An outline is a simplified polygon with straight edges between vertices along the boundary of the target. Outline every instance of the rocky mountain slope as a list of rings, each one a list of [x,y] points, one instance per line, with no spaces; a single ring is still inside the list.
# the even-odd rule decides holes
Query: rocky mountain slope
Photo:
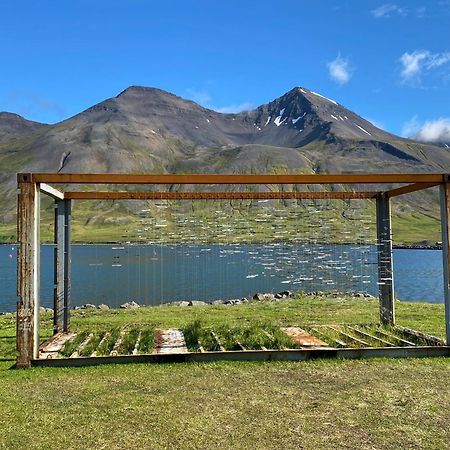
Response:
[[[332,172],[450,172],[450,151],[446,148],[401,138],[381,130],[336,102],[306,88],[296,87],[282,96],[253,110],[236,114],[224,114],[204,108],[195,103],[158,89],[132,86],[113,98],[108,99],[62,122],[52,125],[37,124],[10,113],[0,113],[0,206],[3,211],[2,222],[13,221],[15,206],[15,174],[20,171],[57,172],[217,172],[225,173],[246,172],[300,171],[309,173]]]

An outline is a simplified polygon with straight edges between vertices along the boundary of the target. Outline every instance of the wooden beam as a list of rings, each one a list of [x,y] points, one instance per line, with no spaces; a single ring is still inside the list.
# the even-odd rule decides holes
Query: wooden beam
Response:
[[[54,277],[53,300],[53,334],[55,335],[63,331],[63,308],[64,286],[64,275],[63,270],[64,250],[63,246],[64,236],[64,219],[63,206],[64,202],[60,200],[56,200],[55,204],[54,229]]]
[[[70,331],[70,316],[71,294],[71,200],[65,199],[64,201],[65,205],[64,212],[64,297],[63,331],[66,333]]]
[[[441,212],[442,251],[443,263],[444,293],[445,316],[446,342],[448,346],[450,342],[450,181],[441,186],[441,194],[440,198]]]
[[[326,348],[279,350],[258,350],[215,352],[194,352],[135,355],[65,358],[39,359],[32,361],[32,367],[67,367],[90,366],[108,364],[147,363],[172,363],[203,362],[223,360],[234,361],[298,361],[333,358],[344,359],[387,358],[414,358],[445,357],[450,356],[450,346],[418,346],[416,347],[389,347],[367,348]]]
[[[51,186],[45,183],[41,183],[40,186],[40,191],[51,197],[55,199],[62,200],[64,199],[64,193],[59,191]]]
[[[39,186],[31,182],[19,182],[18,213],[17,217],[19,250],[18,255],[18,287],[17,318],[16,339],[18,354],[16,366],[20,368],[30,367],[30,361],[38,356],[39,348],[39,272],[40,258],[39,213],[40,209],[39,198]]]
[[[393,266],[392,261],[392,232],[391,223],[390,200],[384,192],[377,197],[376,206],[377,243],[378,249],[378,277],[380,301],[380,322],[384,324],[395,325],[394,294]]]
[[[394,189],[387,191],[386,190],[386,195],[390,198],[401,195],[414,192],[416,191],[434,187],[440,184],[441,183],[413,183],[415,184],[411,184]]]
[[[108,184],[225,184],[359,184],[390,183],[443,183],[443,174],[360,174],[286,174],[282,175],[230,174],[67,174],[35,173],[33,174],[18,174],[19,177],[30,177],[34,182],[47,183]]]
[[[68,332],[70,327],[69,313],[70,301],[70,268],[71,262],[70,247],[70,225],[71,209],[70,200],[56,200],[55,217],[55,229],[54,270],[54,324],[53,328],[54,334],[61,332]]]
[[[378,192],[357,192],[323,191],[317,192],[311,191],[297,192],[293,191],[277,192],[127,192],[129,191],[113,192],[90,191],[88,192],[65,192],[65,198],[75,200],[122,200],[126,199],[147,200],[202,200],[245,199],[368,199],[377,197]]]

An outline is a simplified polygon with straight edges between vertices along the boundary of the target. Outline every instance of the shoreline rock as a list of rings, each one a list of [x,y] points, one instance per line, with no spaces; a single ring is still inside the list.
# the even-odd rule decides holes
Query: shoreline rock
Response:
[[[128,302],[124,303],[119,306],[120,309],[135,309],[140,308],[140,306],[137,302],[133,301]]]
[[[353,299],[372,300],[379,298],[366,292],[351,292],[329,291],[293,292],[287,290],[276,293],[255,293],[250,299],[245,297],[238,299],[221,299],[213,300],[209,302],[197,300],[189,300],[169,302],[159,305],[148,305],[152,307],[163,306],[186,307],[211,306],[221,306],[219,305],[233,306],[247,303],[270,302],[277,302],[290,299],[298,295],[302,295],[308,297],[331,298],[338,298],[340,297]],[[95,305],[87,302],[86,304],[74,306],[72,310],[77,310],[96,309],[105,311],[112,308],[106,304]],[[119,309],[136,309],[147,305],[141,305],[134,301],[130,301],[120,305]],[[40,307],[40,313],[53,313],[53,308]],[[15,311],[9,312],[1,312],[0,315],[15,314]]]

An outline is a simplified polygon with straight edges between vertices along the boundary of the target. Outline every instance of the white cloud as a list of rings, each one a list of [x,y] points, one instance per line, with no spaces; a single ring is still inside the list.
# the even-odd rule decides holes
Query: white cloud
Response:
[[[403,125],[402,136],[412,138],[422,142],[433,143],[450,143],[450,118],[442,118],[420,122],[417,115],[415,115]]]
[[[393,16],[394,15],[406,15],[406,10],[396,4],[388,3],[386,3],[372,10],[371,9],[371,13],[376,19],[383,18],[389,18]]]
[[[248,102],[243,102],[245,103],[238,104],[234,104],[226,106],[216,108],[212,108],[218,112],[225,113],[236,113],[244,111],[248,111],[254,108],[254,105]]]
[[[440,118],[435,120],[427,121],[422,125],[417,133],[415,133],[414,138],[418,140],[423,142],[438,143],[450,143],[450,118]]]
[[[416,82],[420,81],[421,76],[424,71],[429,71],[432,69],[437,68],[449,62],[450,62],[450,52],[446,52],[433,54],[427,50],[416,50],[411,53],[406,52],[401,56],[399,60],[402,65],[401,76],[403,82]]]
[[[339,53],[336,58],[332,61],[327,64],[330,78],[342,85],[348,83],[351,77],[351,71],[348,59],[342,58]]]
[[[415,78],[420,76],[420,74],[423,68],[422,63],[427,57],[428,51],[415,51],[411,54],[406,52],[400,57],[400,61],[403,67],[401,73],[403,81],[407,81]]]

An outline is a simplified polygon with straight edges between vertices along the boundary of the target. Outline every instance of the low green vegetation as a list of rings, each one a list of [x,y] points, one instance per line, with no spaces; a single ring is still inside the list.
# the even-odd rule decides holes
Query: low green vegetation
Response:
[[[109,355],[113,348],[119,336],[119,329],[118,327],[114,327],[108,332],[107,333],[97,348],[97,355],[100,356],[105,356]]]
[[[145,327],[141,330],[141,334],[138,348],[138,352],[141,354],[150,353],[153,351],[154,343],[154,334],[155,330],[153,328],[149,327]]]
[[[118,354],[123,355],[127,355],[132,354],[133,351],[139,334],[139,330],[135,328],[134,328],[124,333],[120,345],[118,349]]]
[[[87,338],[89,334],[89,332],[85,330],[76,335],[73,339],[66,343],[66,344],[63,349],[62,348],[61,354],[66,357],[70,357],[77,349]]]
[[[15,357],[15,316],[0,316],[0,449],[84,449],[88,448],[211,449],[247,448],[258,449],[346,449],[447,448],[450,437],[447,412],[450,408],[449,358],[349,360],[319,360],[307,362],[223,362],[196,364],[134,364],[76,368],[35,368],[23,371],[11,370]],[[109,354],[114,344],[107,336],[119,337],[119,329],[127,329],[131,338],[123,337],[122,344],[130,349],[137,330],[141,330],[140,351],[151,352],[156,328],[184,328],[186,340],[196,343],[195,338],[212,329],[224,347],[234,346],[232,335],[261,344],[259,332],[263,329],[271,336],[281,326],[319,327],[326,324],[354,324],[362,328],[375,326],[378,320],[378,302],[373,300],[336,299],[301,297],[282,302],[249,303],[237,306],[175,307],[166,306],[128,310],[77,310],[72,313],[72,329],[85,339],[91,332],[97,341],[103,331],[104,354]],[[397,320],[400,325],[444,337],[444,305],[396,302]],[[43,313],[41,338],[50,336],[52,328],[51,314]],[[57,432],[55,425],[63,421],[64,432]]]

